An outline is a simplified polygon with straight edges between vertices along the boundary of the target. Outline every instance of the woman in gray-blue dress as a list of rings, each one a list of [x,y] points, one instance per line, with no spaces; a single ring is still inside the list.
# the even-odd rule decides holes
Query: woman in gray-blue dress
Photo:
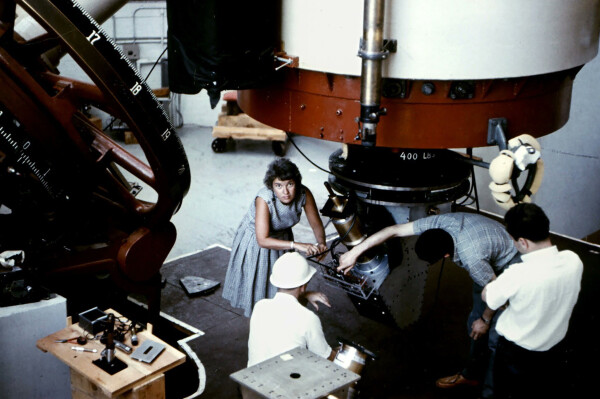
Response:
[[[265,187],[261,188],[239,226],[234,238],[222,295],[236,308],[242,308],[246,317],[250,316],[254,304],[264,298],[272,298],[278,290],[268,282],[274,262],[286,251],[299,251],[309,256],[327,251],[324,228],[314,198],[309,189],[301,184],[301,175],[296,165],[285,158],[278,158],[270,164],[264,178]],[[306,213],[307,219],[315,235],[316,244],[295,242],[291,228],[300,221],[303,208]]]

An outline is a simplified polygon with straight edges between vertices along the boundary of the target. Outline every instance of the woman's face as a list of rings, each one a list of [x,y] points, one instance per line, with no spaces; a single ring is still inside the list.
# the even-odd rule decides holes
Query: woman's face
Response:
[[[294,200],[296,192],[296,185],[294,180],[282,180],[276,177],[273,182],[273,188],[272,186],[273,191],[279,200],[284,204],[289,204]]]

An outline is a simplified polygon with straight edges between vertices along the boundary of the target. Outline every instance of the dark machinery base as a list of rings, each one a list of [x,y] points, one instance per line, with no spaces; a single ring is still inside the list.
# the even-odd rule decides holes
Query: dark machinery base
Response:
[[[353,295],[348,295],[358,312],[363,316],[382,323],[392,327],[397,327],[396,322],[382,298],[379,294],[373,293],[367,300],[363,299]]]
[[[123,370],[128,367],[127,364],[115,357],[112,362],[108,363],[105,358],[101,358],[93,361],[92,363],[111,375],[113,375]]]

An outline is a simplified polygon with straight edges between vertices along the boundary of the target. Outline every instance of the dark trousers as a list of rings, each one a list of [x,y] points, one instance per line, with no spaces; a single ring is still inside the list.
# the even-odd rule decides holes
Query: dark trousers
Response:
[[[498,336],[495,327],[498,317],[502,312],[501,310],[495,313],[489,328],[488,334],[476,340],[470,339],[470,348],[467,363],[461,373],[465,377],[469,379],[483,381],[482,394],[483,399],[493,397],[493,367]],[[473,297],[473,307],[468,318],[467,323],[468,334],[471,334],[471,324],[482,316],[486,306],[481,297],[481,292],[484,288],[476,284],[473,284],[472,299]]]
[[[492,318],[488,335],[477,340],[470,339],[470,349],[467,363],[461,373],[465,377],[471,379],[479,380],[483,382],[481,393],[481,397],[484,399],[494,398],[494,380],[493,371],[497,344],[499,336],[495,328],[497,321],[504,309],[499,309]],[[472,294],[473,302],[473,306],[467,321],[467,327],[469,335],[471,334],[471,324],[482,316],[487,306],[481,297],[481,293],[484,288],[473,282]],[[506,268],[513,264],[521,262],[521,255],[517,252],[507,265]],[[502,271],[496,273],[500,275]]]
[[[495,399],[536,398],[565,398],[566,388],[563,383],[566,379],[561,370],[563,364],[562,359],[564,353],[560,344],[547,351],[540,352],[527,350],[501,336],[499,336],[494,367]]]

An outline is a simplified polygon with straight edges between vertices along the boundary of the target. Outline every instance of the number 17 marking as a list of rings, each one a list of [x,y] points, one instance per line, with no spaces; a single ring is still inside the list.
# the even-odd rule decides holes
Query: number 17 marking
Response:
[[[100,34],[94,30],[93,30],[91,34],[87,37],[87,39],[92,45],[101,38]]]

